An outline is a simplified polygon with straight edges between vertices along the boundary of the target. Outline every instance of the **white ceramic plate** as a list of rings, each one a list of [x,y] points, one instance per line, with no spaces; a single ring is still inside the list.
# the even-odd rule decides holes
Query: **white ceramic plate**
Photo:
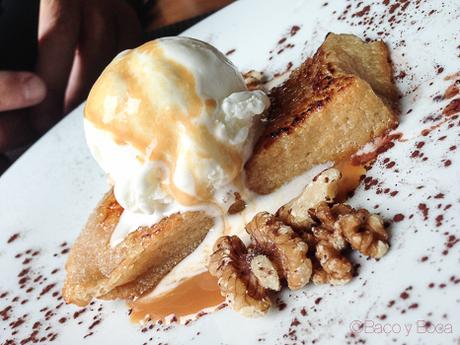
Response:
[[[68,344],[141,344],[145,342],[177,344],[304,344],[460,344],[460,225],[460,155],[460,125],[457,116],[441,113],[452,100],[439,97],[456,81],[444,78],[459,71],[459,1],[333,1],[253,1],[238,1],[200,23],[183,34],[210,42],[224,52],[233,52],[228,56],[243,72],[250,69],[263,70],[269,75],[286,70],[290,62],[295,66],[314,51],[329,31],[354,33],[362,37],[383,38],[391,47],[397,83],[403,96],[401,103],[401,124],[397,130],[404,134],[394,147],[381,155],[350,202],[379,212],[391,222],[391,251],[379,263],[356,255],[353,260],[361,264],[358,277],[344,287],[310,286],[298,292],[283,291],[279,307],[262,319],[248,320],[228,309],[205,316],[187,326],[174,325],[146,328],[130,323],[127,309],[122,302],[96,302],[82,312],[78,307],[63,304],[59,294],[64,276],[63,267],[68,249],[98,201],[108,188],[103,174],[90,156],[84,140],[81,106],[53,129],[12,166],[0,179],[0,343],[8,344],[8,340]]]

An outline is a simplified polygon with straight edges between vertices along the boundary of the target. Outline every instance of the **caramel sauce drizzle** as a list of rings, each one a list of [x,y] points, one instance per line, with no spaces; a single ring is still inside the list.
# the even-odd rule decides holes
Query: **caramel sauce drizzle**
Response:
[[[198,147],[206,147],[207,151],[198,152],[196,157],[188,157],[192,172],[198,170],[203,159],[214,158],[229,176],[236,177],[241,169],[243,162],[237,151],[219,141],[212,135],[204,124],[199,124],[197,118],[204,112],[212,112],[217,105],[214,99],[203,101],[197,92],[196,82],[192,72],[183,65],[166,57],[163,50],[158,42],[149,42],[114,61],[108,66],[92,88],[85,109],[85,116],[96,128],[109,132],[117,144],[129,144],[139,152],[138,160],[158,160],[164,162],[169,171],[168,182],[163,185],[164,190],[182,204],[188,206],[211,201],[213,192],[207,180],[194,175],[195,189],[195,196],[183,191],[175,185],[173,177],[176,167],[176,163],[181,147],[181,138],[185,132]]]
[[[361,181],[362,176],[364,176],[366,172],[366,164],[354,162],[352,158],[335,163],[334,167],[341,172],[342,176],[338,185],[338,189],[336,199],[337,202],[343,202],[350,197],[350,193],[352,193],[359,185]]]
[[[197,313],[207,308],[216,307],[225,301],[224,297],[221,295],[216,278],[212,276],[207,272],[203,272],[182,282],[173,289],[159,296],[147,301],[138,300],[130,303],[128,307],[132,308],[131,319],[134,322],[139,322],[149,318],[154,322],[160,320],[164,321],[167,316],[175,315],[177,318]]]

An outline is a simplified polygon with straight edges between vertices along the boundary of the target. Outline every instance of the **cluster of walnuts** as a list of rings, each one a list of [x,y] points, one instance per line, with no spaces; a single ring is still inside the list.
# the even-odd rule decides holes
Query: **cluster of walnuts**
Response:
[[[220,289],[233,309],[247,316],[263,315],[269,310],[271,303],[269,296],[269,290],[279,291],[284,280],[291,290],[298,290],[311,281],[316,284],[329,283],[335,285],[340,285],[350,282],[353,272],[353,265],[343,252],[348,246],[369,257],[380,258],[388,251],[388,234],[380,217],[363,209],[355,209],[346,204],[332,202],[336,189],[334,185],[340,178],[340,173],[334,172],[337,178],[331,178],[331,170],[322,175],[323,180],[307,187],[302,195],[280,208],[275,215],[264,212],[258,213],[245,227],[251,238],[251,243],[247,248],[238,236],[222,236],[216,243],[209,264],[209,272],[218,279]],[[326,199],[305,210],[305,204],[312,200],[316,202],[318,198]],[[309,200],[305,193],[310,194]]]

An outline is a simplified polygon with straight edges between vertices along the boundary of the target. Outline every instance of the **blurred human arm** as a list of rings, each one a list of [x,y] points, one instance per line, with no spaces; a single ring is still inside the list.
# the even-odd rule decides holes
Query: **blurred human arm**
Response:
[[[42,134],[85,99],[92,85],[102,70],[119,51],[139,45],[141,37],[141,28],[134,10],[122,0],[42,0],[40,4],[38,57],[34,73],[20,72],[0,71],[0,153],[28,144]]]
[[[36,72],[44,81],[48,88],[47,98],[31,111],[31,120],[34,128],[40,135],[54,124],[66,113],[70,111],[85,99],[91,87],[103,69],[119,51],[139,45],[141,37],[141,28],[135,12],[128,4],[121,0],[42,0],[40,9],[38,61],[36,68]]]

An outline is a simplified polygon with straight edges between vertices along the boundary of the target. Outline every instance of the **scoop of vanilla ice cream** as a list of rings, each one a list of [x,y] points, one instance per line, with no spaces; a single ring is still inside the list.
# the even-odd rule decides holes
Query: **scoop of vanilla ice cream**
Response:
[[[216,190],[231,183],[241,172],[245,161],[251,152],[257,120],[254,116],[262,113],[269,105],[268,97],[261,91],[248,91],[241,75],[234,65],[219,51],[207,43],[194,39],[182,37],[171,37],[152,41],[137,48],[120,53],[104,71],[91,90],[85,109],[84,125],[88,145],[95,159],[113,181],[115,197],[124,209],[134,213],[153,214],[168,208],[172,202],[189,205],[212,201]]]

